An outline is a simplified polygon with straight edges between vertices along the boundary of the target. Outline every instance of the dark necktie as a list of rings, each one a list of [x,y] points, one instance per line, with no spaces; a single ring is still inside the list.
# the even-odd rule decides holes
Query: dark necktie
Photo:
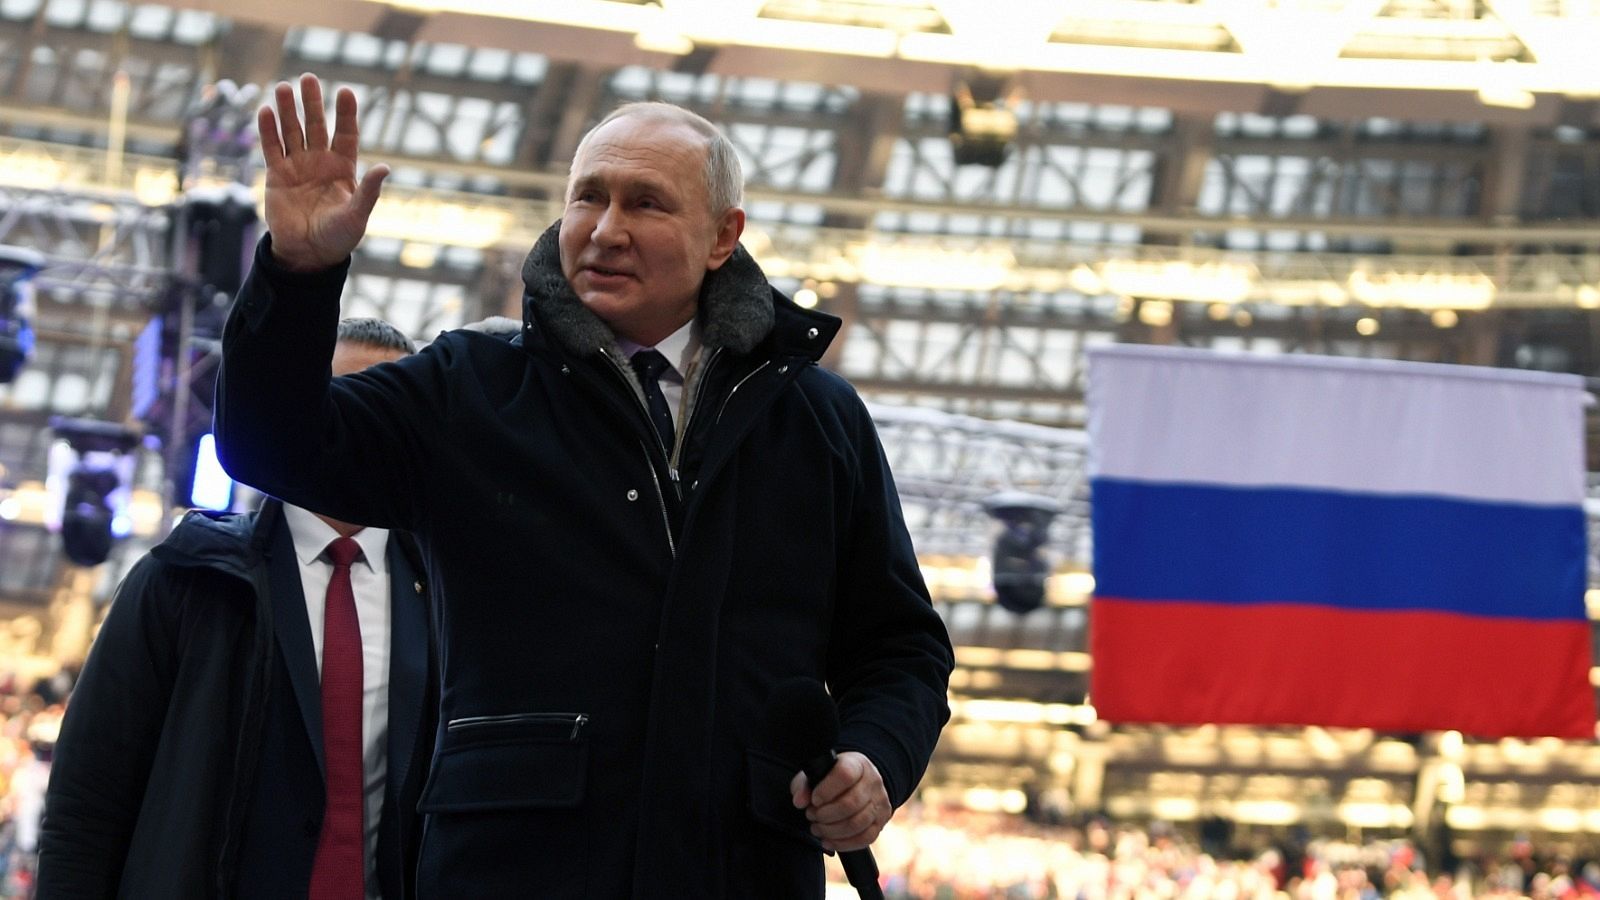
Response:
[[[360,632],[350,574],[351,563],[361,555],[359,543],[343,536],[330,543],[325,553],[334,566],[326,597],[321,685],[322,720],[326,778],[326,807],[310,883],[309,900],[363,900],[364,896],[364,777],[362,736],[363,660]]]
[[[670,410],[660,384],[660,375],[670,366],[664,356],[655,349],[637,351],[630,359],[630,363],[638,377],[644,392],[649,416],[659,435],[665,452],[670,456],[674,442],[674,428]]]

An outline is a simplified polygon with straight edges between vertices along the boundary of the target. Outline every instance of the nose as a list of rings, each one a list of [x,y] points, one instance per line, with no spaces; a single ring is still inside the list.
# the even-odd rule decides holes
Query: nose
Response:
[[[612,202],[607,204],[596,219],[591,236],[591,241],[601,247],[611,249],[625,247],[630,240],[624,211],[618,202]]]

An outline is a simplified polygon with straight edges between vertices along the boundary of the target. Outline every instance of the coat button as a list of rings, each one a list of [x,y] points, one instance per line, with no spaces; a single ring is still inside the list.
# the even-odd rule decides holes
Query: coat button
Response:
[[[697,490],[699,482],[696,478],[691,484],[690,491]]]
[[[813,340],[817,338],[819,334],[819,330],[814,327],[808,329],[807,333],[807,338]]]
[[[570,375],[570,367],[567,365],[562,365],[560,370],[562,374],[566,375]]]
[[[304,823],[304,832],[309,837],[316,837],[320,835],[320,824],[317,820],[308,818]]]
[[[635,489],[628,489],[626,496],[630,502],[639,500],[639,492]]]
[[[778,374],[782,374],[786,373],[789,368],[787,364],[779,366],[776,370]]]

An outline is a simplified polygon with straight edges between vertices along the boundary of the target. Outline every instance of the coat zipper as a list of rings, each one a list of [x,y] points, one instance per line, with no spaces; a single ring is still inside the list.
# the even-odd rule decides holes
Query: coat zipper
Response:
[[[670,476],[676,484],[678,480],[678,464],[681,458],[683,448],[687,441],[688,431],[705,391],[710,371],[722,352],[722,347],[712,349],[700,371],[695,376],[696,380],[694,396],[683,410],[683,420],[676,432],[675,444],[668,465]]]
[[[676,548],[671,526],[671,522],[660,480],[655,469],[648,447],[641,440],[640,445],[646,456],[647,467],[651,474],[661,512],[670,555],[676,560]]]
[[[560,713],[522,713],[518,714],[486,715],[465,717],[449,720],[446,726],[447,732],[455,732],[480,727],[526,724],[573,724],[568,740],[576,739],[581,729],[587,722],[590,717],[586,714]]]
[[[622,369],[622,365],[608,352],[601,353],[610,363],[614,372],[623,382],[628,394],[633,397],[644,415],[647,428],[656,436],[655,444],[662,449],[663,459],[668,464],[669,476],[673,479],[676,490],[677,471],[671,468],[670,454],[649,420],[649,412],[641,398],[634,393],[633,384]],[[650,472],[658,501],[671,558],[676,559],[676,548],[671,526],[671,521],[660,479],[655,468],[653,458],[648,446],[644,441],[639,441],[646,458],[647,468]]]
[[[729,392],[722,405],[713,424],[719,423],[729,404],[740,387],[771,364],[771,359],[765,361],[759,366],[748,374],[738,382],[734,386]]]

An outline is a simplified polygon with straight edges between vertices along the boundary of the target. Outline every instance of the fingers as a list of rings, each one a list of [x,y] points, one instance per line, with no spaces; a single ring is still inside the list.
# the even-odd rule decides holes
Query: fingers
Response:
[[[258,110],[257,125],[260,144],[266,164],[270,166],[284,158],[285,154],[273,108],[269,105],[262,105]]]
[[[293,88],[286,82],[279,82],[274,88],[274,99],[276,106],[277,120],[282,138],[282,143],[285,155],[292,156],[305,150],[305,142],[296,106]]]
[[[819,806],[830,804],[855,787],[865,778],[869,777],[881,781],[875,768],[861,753],[847,751],[838,755],[837,760],[828,774],[813,790],[813,804]]]
[[[332,148],[336,153],[353,158],[357,155],[359,143],[358,105],[354,92],[348,87],[342,87],[336,92],[335,101],[336,122],[332,142]]]
[[[791,779],[790,788],[793,805],[798,809],[803,809],[810,805],[812,797],[807,778],[803,771],[798,773]]]
[[[301,98],[305,119],[305,138],[307,149],[320,150],[329,146],[329,136],[323,102],[320,80],[308,72],[300,77]]]
[[[351,200],[352,206],[359,214],[363,222],[369,217],[379,197],[382,183],[390,172],[389,166],[380,163],[372,167],[363,175]]]
[[[821,840],[826,849],[845,851],[859,849],[868,845],[875,839],[892,814],[892,808],[880,775],[870,761],[858,752],[841,753],[830,774],[813,788],[806,812],[813,834]]]
[[[827,850],[848,851],[868,846],[875,840],[892,814],[887,796],[880,789],[875,797],[863,798],[860,806],[845,802],[845,798],[819,810],[811,826],[812,834],[817,837]],[[845,796],[854,801],[854,793]]]

